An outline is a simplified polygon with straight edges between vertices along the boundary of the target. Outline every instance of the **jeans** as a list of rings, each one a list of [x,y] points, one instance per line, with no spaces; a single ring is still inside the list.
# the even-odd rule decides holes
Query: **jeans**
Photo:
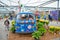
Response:
[[[9,30],[9,26],[5,26],[6,30],[10,31]]]

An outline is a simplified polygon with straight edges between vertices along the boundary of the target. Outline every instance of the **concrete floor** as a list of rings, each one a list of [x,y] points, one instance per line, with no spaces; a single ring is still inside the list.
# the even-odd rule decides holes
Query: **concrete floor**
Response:
[[[0,40],[8,40],[8,32],[4,25],[4,19],[3,19],[1,20],[0,21]]]
[[[60,38],[53,38],[55,39],[51,39],[54,40],[60,40]]]

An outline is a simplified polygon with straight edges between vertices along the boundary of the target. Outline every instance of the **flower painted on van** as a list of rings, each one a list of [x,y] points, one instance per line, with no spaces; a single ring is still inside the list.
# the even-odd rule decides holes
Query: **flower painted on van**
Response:
[[[29,24],[28,29],[31,29],[33,27],[30,25]]]

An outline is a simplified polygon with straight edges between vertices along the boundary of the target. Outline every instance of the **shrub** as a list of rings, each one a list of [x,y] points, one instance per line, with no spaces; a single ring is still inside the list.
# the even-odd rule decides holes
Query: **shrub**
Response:
[[[44,26],[44,22],[39,22],[38,20],[37,25],[38,30],[32,33],[32,37],[36,39],[39,39],[46,31],[46,29],[42,26]]]
[[[42,34],[38,31],[34,31],[36,32],[32,33],[32,37],[38,39],[42,36],[39,36]]]
[[[38,22],[37,25],[38,28],[40,28],[44,26],[44,24],[40,22]]]
[[[10,29],[11,32],[15,32],[15,27],[13,25]]]
[[[50,26],[49,28],[49,32],[53,33],[59,31],[60,31],[60,27],[56,26],[57,27],[53,26]]]
[[[39,28],[38,31],[40,31],[42,34],[46,32],[46,29],[42,27],[43,28]]]
[[[55,32],[55,28],[51,28],[50,27],[49,32],[54,33]]]

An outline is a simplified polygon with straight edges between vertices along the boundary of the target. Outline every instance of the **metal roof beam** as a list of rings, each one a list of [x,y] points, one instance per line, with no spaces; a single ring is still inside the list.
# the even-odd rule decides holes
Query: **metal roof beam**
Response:
[[[37,6],[41,7],[44,6],[48,4],[50,4],[58,0],[51,0],[49,1],[48,1]]]
[[[12,8],[18,8],[18,6],[0,6],[1,7]]]
[[[5,6],[9,6],[1,1],[0,2],[0,3],[4,4]]]
[[[7,10],[10,11],[9,9],[14,8],[14,7],[18,7],[18,6],[13,6],[10,8],[11,7],[4,3],[1,0],[0,3],[5,4],[1,6],[0,7],[2,7]],[[7,8],[7,7],[9,7]],[[9,8],[9,9],[8,8]]]
[[[4,6],[2,5],[0,4],[0,6]]]
[[[9,6],[1,1],[0,2],[0,3],[5,4],[0,6],[1,7],[2,7],[8,11],[10,11],[6,8],[5,7]]]
[[[25,8],[37,8],[35,7],[40,8],[49,8],[54,9],[52,8],[57,9],[54,7],[43,7],[31,6],[25,6]]]
[[[18,8],[18,6],[0,6],[1,7],[13,8]],[[36,6],[23,6],[29,8],[34,8],[38,6]],[[54,7],[45,7],[48,8],[56,8]],[[44,8],[42,7],[37,7],[40,8]]]

